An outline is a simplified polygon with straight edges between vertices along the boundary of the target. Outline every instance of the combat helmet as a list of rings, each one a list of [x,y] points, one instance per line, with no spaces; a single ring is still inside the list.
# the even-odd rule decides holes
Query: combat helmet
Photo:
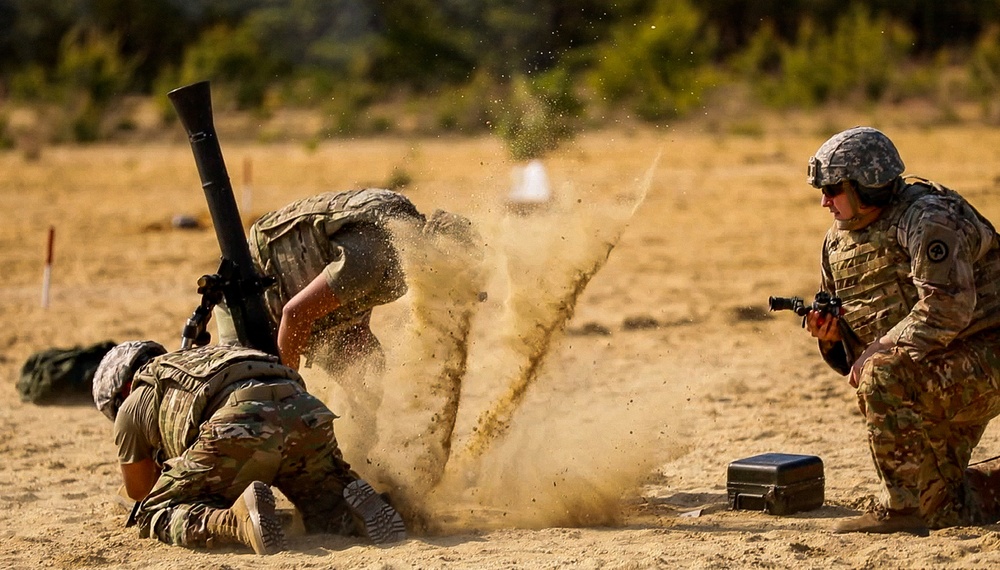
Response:
[[[124,399],[123,394],[123,387],[131,382],[136,371],[154,357],[164,354],[168,351],[161,345],[153,341],[129,341],[113,347],[103,358],[94,374],[92,390],[95,405],[105,416],[114,421],[118,410]]]
[[[886,201],[894,190],[892,184],[904,172],[904,164],[895,146],[885,134],[875,128],[858,126],[844,131],[833,136],[824,143],[809,160],[807,182],[817,188],[837,184],[846,180],[856,183],[856,189],[861,200],[869,204],[875,204]]]

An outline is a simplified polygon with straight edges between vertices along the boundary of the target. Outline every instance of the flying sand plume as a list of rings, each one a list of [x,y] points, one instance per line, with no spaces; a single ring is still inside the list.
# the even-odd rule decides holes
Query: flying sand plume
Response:
[[[512,295],[510,299],[513,313],[534,317],[533,322],[521,322],[513,341],[522,345],[524,363],[510,383],[505,394],[477,419],[475,430],[464,451],[473,458],[482,455],[492,443],[503,438],[509,429],[513,415],[523,400],[526,392],[536,379],[554,338],[572,317],[578,300],[593,276],[604,266],[611,252],[624,233],[625,225],[645,199],[660,158],[658,154],[639,185],[638,194],[621,220],[600,220],[601,225],[592,229],[598,244],[588,248],[580,258],[571,258],[573,262],[570,267],[562,268],[570,274],[568,283],[551,283],[553,291],[532,291],[530,295]],[[606,238],[601,234],[607,232],[604,222],[618,222],[610,228],[611,235]],[[552,260],[545,264],[547,272],[553,269]],[[537,310],[544,302],[544,311]],[[509,278],[513,280],[515,273],[510,273]],[[550,293],[550,298],[541,297]]]
[[[431,235],[431,247],[424,247],[426,236],[405,235],[406,229],[401,227],[396,233],[409,286],[408,300],[411,317],[396,343],[398,364],[390,367],[384,378],[385,396],[384,417],[380,420],[379,447],[373,454],[378,478],[395,489],[399,496],[420,495],[436,485],[441,477],[451,452],[453,432],[458,415],[462,381],[467,372],[469,340],[474,315],[482,299],[485,275],[482,256],[482,238],[476,234],[459,238],[447,233]]]
[[[497,448],[510,434],[514,418],[539,375],[556,338],[573,315],[578,300],[594,275],[600,271],[648,192],[660,156],[656,157],[634,190],[613,209],[601,204],[589,209],[587,200],[565,199],[566,209],[533,216],[485,220],[480,226],[486,247],[483,260],[469,255],[470,250],[455,243],[439,243],[437,248],[406,247],[416,241],[404,239],[401,247],[410,285],[408,300],[411,318],[391,342],[397,349],[384,379],[385,397],[379,420],[379,444],[368,461],[373,472],[365,474],[392,489],[394,501],[418,528],[442,530],[442,514],[459,502],[471,502],[480,513],[501,512],[504,523],[528,526],[608,522],[610,505],[618,501],[622,488],[646,474],[656,454],[630,463],[574,465],[580,461],[570,448],[561,474],[548,473],[545,467],[521,465],[516,475],[500,473],[494,480],[511,482],[499,493],[468,477],[512,452]],[[559,493],[529,497],[517,489],[518,481],[544,481]],[[608,458],[636,445],[594,432],[596,447],[608,446]],[[476,397],[468,398],[475,385],[503,390],[476,414]],[[515,445],[539,449],[538,454],[553,456],[544,446],[560,438],[556,436],[544,441],[521,440]],[[518,521],[512,514],[524,500],[549,513],[525,513]],[[460,415],[477,418],[468,436],[456,429]],[[478,294],[489,276],[491,303],[482,303]],[[616,472],[614,484],[595,480],[587,474],[610,478]],[[573,449],[586,449],[588,444],[578,444]]]

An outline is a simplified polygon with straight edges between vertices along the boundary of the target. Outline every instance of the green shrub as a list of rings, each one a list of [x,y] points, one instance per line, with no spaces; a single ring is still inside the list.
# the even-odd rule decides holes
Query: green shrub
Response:
[[[494,108],[490,102],[499,99],[497,84],[486,72],[479,72],[473,76],[471,80],[463,85],[443,87],[433,103],[431,112],[434,117],[434,126],[442,130],[469,133],[480,132],[487,128],[493,117]]]
[[[437,128],[449,132],[459,130],[459,124],[458,117],[453,108],[444,108],[439,110],[436,122]]]
[[[75,28],[65,35],[60,45],[59,60],[56,70],[54,92],[60,93],[67,113],[66,118],[69,138],[78,142],[94,142],[102,137],[102,121],[109,105],[124,95],[129,86],[130,78],[137,64],[137,59],[128,60],[122,57],[120,48],[121,42],[117,34],[105,34],[95,29]]]
[[[318,137],[327,139],[364,133],[368,127],[365,120],[367,115],[366,111],[370,106],[373,100],[373,91],[369,85],[361,83],[344,83],[329,96],[324,101],[320,109],[325,118]]]
[[[512,158],[519,160],[538,158],[558,147],[560,143],[574,135],[574,121],[581,106],[573,96],[571,78],[558,69],[548,74],[540,74],[533,80],[521,74],[513,78],[507,97],[494,101],[492,125],[496,134],[504,141]]]
[[[1000,122],[1000,104],[997,100],[1000,95],[1000,28],[993,26],[985,31],[974,47],[968,66],[969,83],[974,95],[978,97],[981,101],[985,118],[991,122]]]
[[[751,118],[748,118],[741,121],[734,122],[729,128],[729,134],[751,138],[763,138],[766,133],[766,129],[762,123]]]
[[[5,115],[0,115],[0,150],[9,150],[15,148],[15,142],[13,137],[10,132],[9,121]]]
[[[319,148],[320,140],[318,135],[314,134],[303,141],[303,145],[305,149],[308,153],[313,153]]]
[[[117,35],[107,35],[93,29],[87,30],[78,28],[73,30],[64,37],[60,49],[60,57],[56,72],[57,81],[67,89],[70,97],[83,95],[97,107],[96,111],[100,112],[112,99],[122,96],[128,87],[129,80],[137,64],[137,60],[127,60],[122,57],[120,48],[121,42]]]
[[[942,103],[941,99],[951,99],[951,95],[942,93],[942,79],[949,64],[947,51],[940,51],[937,56],[921,61],[901,61],[895,75],[888,95],[894,101],[925,97],[937,103]]]
[[[172,125],[178,118],[175,110],[167,95],[171,91],[185,85],[181,82],[179,70],[174,67],[167,67],[161,71],[154,81],[152,87],[155,106],[162,122],[166,125]]]
[[[69,127],[72,140],[83,143],[94,142],[100,139],[101,135],[101,122],[103,109],[96,104],[88,100],[70,117]]]
[[[781,41],[771,21],[766,21],[761,26],[751,37],[743,50],[732,57],[730,64],[740,74],[751,79],[763,74],[772,74],[780,71],[782,60]]]
[[[233,29],[221,24],[205,32],[198,41],[188,47],[177,75],[180,84],[184,85],[204,80],[212,81],[213,91],[213,104],[217,101],[223,105],[234,104],[239,109],[259,108],[264,102],[268,88],[274,76],[274,67],[267,56],[267,52],[246,28]]]
[[[381,134],[390,133],[394,128],[394,122],[392,118],[384,115],[376,115],[370,117],[369,124],[369,128],[372,132]]]
[[[625,22],[613,29],[611,39],[600,46],[595,53],[595,66],[589,77],[593,89],[610,104],[625,103],[644,119],[653,120],[682,115],[699,104],[706,85],[706,70],[711,61],[716,43],[714,35],[706,29],[701,14],[686,0],[660,1],[648,19],[639,23]]]
[[[33,63],[12,74],[9,86],[11,96],[15,99],[23,101],[52,101],[52,87],[45,69],[39,64]]]
[[[122,117],[117,121],[115,125],[115,129],[120,132],[132,132],[138,130],[138,125],[135,119],[131,117]]]
[[[902,79],[899,67],[909,53],[913,36],[905,27],[882,16],[873,18],[862,5],[856,4],[837,20],[831,33],[821,28],[812,19],[801,23],[794,45],[780,42],[769,25],[762,26],[745,50],[733,58],[734,67],[755,85],[758,94],[764,102],[780,107],[797,106],[808,107],[834,100],[845,100],[855,97],[865,101],[877,101]]]

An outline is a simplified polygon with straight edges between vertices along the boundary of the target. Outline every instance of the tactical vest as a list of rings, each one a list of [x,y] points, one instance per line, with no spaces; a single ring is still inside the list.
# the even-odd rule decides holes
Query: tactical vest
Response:
[[[320,274],[328,264],[334,261],[336,253],[331,238],[341,229],[350,224],[369,224],[387,231],[386,222],[392,219],[409,219],[422,224],[423,217],[405,196],[387,190],[368,189],[337,193],[325,193],[298,201],[263,216],[251,227],[249,241],[251,255],[260,273],[277,278],[277,282],[264,292],[269,312],[275,325],[279,322],[282,309],[287,302]],[[345,307],[317,322],[317,329],[334,324],[326,321],[350,319],[358,316],[353,313],[393,301],[405,293],[405,283],[401,278],[387,281],[387,287],[374,287],[370,298],[360,299],[351,305],[360,308]]]
[[[189,350],[168,353],[155,359],[136,374],[134,382],[147,384],[155,388],[159,407],[157,416],[165,458],[178,457],[195,441],[201,423],[209,418],[224,402],[229,393],[238,387],[237,383],[247,380],[288,379],[303,384],[301,376],[295,371],[282,365],[277,357],[256,350],[232,346],[211,345]]]
[[[975,263],[977,303],[971,324],[959,334],[959,338],[1000,325],[1000,250],[991,224],[970,206],[956,193],[933,182],[917,179],[916,183],[906,185],[898,197],[875,222],[859,231],[832,230],[828,237],[827,256],[836,287],[836,293],[844,302],[844,319],[865,346],[878,339],[909,314],[919,299],[918,291],[912,280],[910,256],[899,240],[900,223],[907,210],[919,199],[932,193],[963,202],[975,216],[993,232],[993,243],[988,252]]]

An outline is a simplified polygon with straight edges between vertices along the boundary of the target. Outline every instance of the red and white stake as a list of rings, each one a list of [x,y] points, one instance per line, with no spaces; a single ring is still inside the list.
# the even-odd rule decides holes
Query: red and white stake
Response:
[[[43,276],[42,291],[41,305],[43,309],[48,307],[49,303],[49,293],[51,281],[51,275],[53,260],[53,255],[54,235],[55,231],[54,226],[50,226],[48,233],[46,261],[45,263]]]

